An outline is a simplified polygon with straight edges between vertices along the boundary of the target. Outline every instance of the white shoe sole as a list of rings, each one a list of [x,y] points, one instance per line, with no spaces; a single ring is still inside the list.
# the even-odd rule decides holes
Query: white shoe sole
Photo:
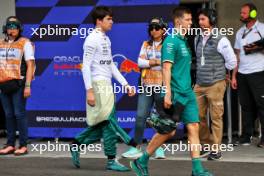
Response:
[[[206,152],[201,155],[200,154],[200,158],[206,158],[210,153],[211,152]]]
[[[244,143],[240,145],[244,146],[250,146],[252,144],[250,143]]]
[[[156,156],[153,158],[158,159],[166,159],[166,157],[164,156],[160,157],[162,156]]]
[[[215,158],[207,159],[209,161],[217,161],[222,160],[223,157],[221,156],[220,158],[216,159]]]
[[[144,154],[141,152],[136,154],[130,155],[122,155],[123,158],[136,159],[142,156]]]

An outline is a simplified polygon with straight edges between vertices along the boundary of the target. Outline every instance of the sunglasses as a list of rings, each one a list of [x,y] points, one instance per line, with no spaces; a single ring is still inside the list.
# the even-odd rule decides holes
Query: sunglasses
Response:
[[[20,25],[18,23],[14,22],[9,22],[6,24],[6,28],[9,29],[19,29],[20,27]]]
[[[151,31],[155,29],[157,31],[161,29],[162,29],[162,27],[158,25],[150,25],[149,27],[149,31]]]

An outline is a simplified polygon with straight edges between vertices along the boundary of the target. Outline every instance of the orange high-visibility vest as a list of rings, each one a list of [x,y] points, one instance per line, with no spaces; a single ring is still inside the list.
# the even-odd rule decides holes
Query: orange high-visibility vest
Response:
[[[0,40],[0,83],[5,82],[11,80],[17,79],[21,79],[21,68],[22,60],[24,52],[24,46],[27,41],[29,41],[29,39],[22,37],[18,39],[18,40],[11,43],[5,40]]]

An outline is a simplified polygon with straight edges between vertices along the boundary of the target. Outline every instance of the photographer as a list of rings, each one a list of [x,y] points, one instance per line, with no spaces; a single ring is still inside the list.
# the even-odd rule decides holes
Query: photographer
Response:
[[[257,9],[255,5],[251,3],[247,3],[242,6],[240,14],[241,20],[245,25],[241,27],[238,31],[236,35],[236,39],[234,48],[238,59],[238,66],[233,73],[232,78],[232,88],[237,89],[242,110],[242,136],[238,142],[242,145],[250,145],[255,120],[258,116],[260,119],[262,130],[262,137],[260,142],[257,146],[264,148],[264,82],[264,57],[263,50],[255,49],[256,45],[251,43],[263,40],[264,34],[264,24],[259,22],[257,19]],[[259,49],[262,46],[258,46]]]

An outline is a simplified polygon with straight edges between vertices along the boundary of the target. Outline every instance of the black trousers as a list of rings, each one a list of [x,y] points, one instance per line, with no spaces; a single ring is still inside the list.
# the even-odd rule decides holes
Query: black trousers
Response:
[[[254,123],[257,117],[261,118],[260,119],[262,135],[262,141],[264,141],[264,87],[264,71],[260,72],[258,72],[250,74],[244,74],[238,73],[237,79],[238,83],[238,94],[242,110],[242,137],[246,138],[250,138],[252,136],[254,127]]]
[[[5,129],[6,129],[5,124],[5,116],[4,111],[0,100],[0,130]]]

